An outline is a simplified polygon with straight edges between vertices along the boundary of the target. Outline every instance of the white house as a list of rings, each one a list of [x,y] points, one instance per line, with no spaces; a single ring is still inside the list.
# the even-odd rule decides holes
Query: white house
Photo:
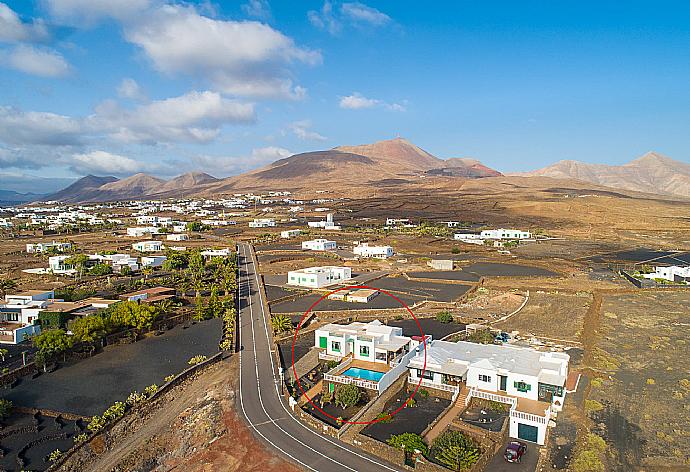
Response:
[[[312,267],[288,272],[287,283],[290,285],[312,288],[320,288],[342,282],[351,278],[351,268],[347,267],[329,266],[324,266],[320,267]]]
[[[368,258],[376,258],[385,259],[393,256],[394,252],[392,246],[371,246],[367,243],[363,243],[358,245],[353,248],[353,253],[359,257]]]
[[[510,436],[544,445],[547,425],[553,414],[562,409],[565,396],[565,386],[568,375],[569,355],[559,352],[542,352],[530,348],[507,345],[488,345],[466,342],[433,341],[427,348],[425,370],[423,353],[412,358],[408,365],[410,383],[416,385],[421,381],[423,387],[456,392],[464,392],[468,399],[474,397],[510,404]]]
[[[225,248],[223,249],[209,249],[205,250],[200,253],[203,257],[207,258],[218,257],[227,257],[233,254],[232,250],[229,248]]]
[[[72,256],[66,255],[58,255],[49,257],[48,262],[49,264],[48,271],[57,274],[72,274],[76,272],[74,266],[64,262]]]
[[[648,274],[644,274],[644,278],[651,279],[663,279],[672,282],[690,281],[690,266],[680,267],[682,266],[675,266],[663,267],[657,266],[655,268],[655,272]]]
[[[168,234],[166,238],[169,241],[184,241],[189,240],[189,235],[185,233],[176,233],[172,234]]]
[[[285,239],[289,239],[300,235],[301,234],[301,230],[297,229],[293,229],[291,230],[286,230],[281,232],[280,234],[281,238]]]
[[[0,304],[0,343],[13,344],[17,344],[22,342],[27,338],[39,334],[41,330],[40,325],[35,324],[38,318],[38,314],[49,305],[54,297],[54,291],[32,290],[23,293],[5,296],[4,303]]]
[[[340,300],[349,302],[360,303],[368,303],[381,293],[377,290],[369,289],[356,289],[350,291],[346,290],[342,290],[328,295],[328,299],[335,300]]]
[[[274,219],[267,218],[263,218],[261,219],[255,219],[251,222],[249,222],[249,227],[252,228],[258,228],[275,227],[276,223]]]
[[[302,242],[302,249],[305,250],[322,251],[335,250],[337,246],[335,241],[331,241],[326,239],[316,239]]]
[[[48,243],[34,243],[26,244],[26,253],[41,253],[46,252],[52,249],[57,252],[64,252],[68,251],[72,248],[72,244],[68,242],[56,242],[55,241]]]
[[[151,227],[131,227],[127,228],[127,236],[132,237],[140,237],[152,234],[158,233],[158,227],[149,226]]]
[[[142,252],[157,252],[163,250],[163,245],[161,241],[149,240],[151,241],[147,241],[139,242],[132,244],[133,249]]]
[[[333,217],[333,213],[328,213],[326,219],[321,221],[312,222],[308,222],[308,226],[314,228],[321,228],[327,230],[340,230],[341,226],[334,223]],[[315,211],[319,211],[316,208]]]
[[[469,243],[483,244],[483,239],[480,232],[467,232],[463,233],[454,233],[454,239]]]
[[[153,268],[162,266],[167,258],[166,256],[142,256],[141,259],[141,267],[151,267]]]
[[[509,239],[514,240],[529,239],[533,236],[530,232],[512,229],[504,229],[500,229],[490,230],[485,230],[480,233],[482,239]]]
[[[315,346],[328,356],[337,360],[352,355],[353,359],[377,363],[388,364],[410,351],[414,346],[411,338],[402,335],[402,328],[383,325],[380,321],[376,320],[368,323],[354,322],[347,325],[333,324],[327,324],[315,331]]]
[[[104,262],[109,263],[112,267],[114,272],[118,273],[121,272],[123,267],[128,266],[132,271],[136,271],[140,269],[140,266],[136,257],[133,257],[127,254],[112,254],[104,256]]]

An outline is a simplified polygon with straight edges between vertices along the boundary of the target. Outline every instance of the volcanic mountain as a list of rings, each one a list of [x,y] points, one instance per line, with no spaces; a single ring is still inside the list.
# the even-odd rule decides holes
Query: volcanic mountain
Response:
[[[99,195],[99,189],[104,185],[119,181],[115,176],[100,176],[88,175],[76,181],[67,187],[49,196],[45,197],[46,200],[55,201],[70,202],[91,201]]]
[[[649,193],[690,197],[690,165],[653,152],[649,152],[639,158],[620,166],[593,164],[570,160],[561,161],[539,170],[518,174],[524,176],[540,176],[564,179],[574,179],[614,188]]]
[[[470,178],[501,175],[478,162],[453,159],[448,161],[440,159],[402,138],[397,138],[370,144],[351,146],[340,146],[329,150],[301,153],[277,161],[257,170],[223,180],[209,189],[213,192],[220,193],[241,189],[285,189],[320,188],[326,186],[332,189],[343,189],[368,186],[387,186],[417,181],[438,170],[436,175],[459,176]],[[445,168],[454,168],[456,173],[445,173],[440,171]]]

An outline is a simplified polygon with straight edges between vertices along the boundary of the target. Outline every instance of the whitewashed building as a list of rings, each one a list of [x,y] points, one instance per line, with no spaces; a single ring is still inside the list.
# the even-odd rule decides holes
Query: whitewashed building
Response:
[[[648,274],[644,274],[644,278],[651,279],[661,279],[673,282],[681,282],[690,280],[690,266],[680,267],[682,266],[671,266],[665,267],[657,266],[655,268],[655,272]]]
[[[335,359],[341,359],[350,355],[355,359],[364,361],[387,364],[396,358],[409,352],[412,348],[412,339],[402,335],[402,328],[383,325],[380,321],[376,320],[368,323],[356,322],[345,325],[331,323],[320,328],[315,331],[315,347]]]
[[[166,256],[142,256],[141,259],[141,268],[151,267],[152,268],[161,267],[167,258]]]
[[[31,290],[19,294],[9,295],[5,296],[4,303],[0,304],[0,343],[13,344],[17,344],[34,335],[40,334],[41,330],[40,325],[36,324],[39,313],[49,305],[54,297],[54,291]]]
[[[565,386],[568,375],[569,356],[561,352],[544,352],[524,347],[464,342],[433,341],[427,348],[425,370],[423,353],[412,358],[408,365],[410,383],[416,385],[421,381],[423,387],[466,394],[466,404],[473,396],[510,405],[510,436],[544,445],[548,421],[562,408],[566,393]]]
[[[489,230],[485,230],[480,233],[482,239],[503,239],[516,240],[529,239],[533,236],[530,232],[513,229],[502,229]]]
[[[64,252],[68,251],[72,248],[72,244],[68,242],[59,242],[54,241],[47,243],[32,243],[26,244],[26,253],[43,253],[48,251],[53,250],[57,252]]]
[[[353,253],[358,256],[364,258],[375,258],[386,259],[393,256],[394,252],[392,246],[371,246],[367,243],[363,243],[358,245],[353,248]]]
[[[127,236],[132,237],[140,237],[153,234],[157,234],[159,230],[157,227],[150,226],[146,227],[131,227],[127,228]]]
[[[290,230],[286,230],[281,232],[280,234],[281,238],[286,239],[288,239],[299,236],[301,234],[301,230],[297,229],[292,229]]]
[[[309,288],[320,288],[339,283],[352,278],[351,268],[347,267],[331,266],[321,266],[302,269],[288,272],[287,281],[289,285],[299,286]]]
[[[184,241],[189,240],[189,235],[185,233],[176,233],[172,234],[168,234],[166,238],[169,241]]]
[[[249,227],[252,228],[258,228],[275,227],[276,223],[274,219],[268,218],[263,218],[261,219],[255,219],[251,222],[249,222]]]
[[[151,241],[145,241],[139,242],[132,244],[133,249],[142,252],[157,252],[163,250],[163,245],[161,241],[149,240]]]
[[[326,239],[313,239],[315,240],[304,241],[301,246],[303,250],[324,251],[335,250],[337,246],[335,241],[331,241]]]

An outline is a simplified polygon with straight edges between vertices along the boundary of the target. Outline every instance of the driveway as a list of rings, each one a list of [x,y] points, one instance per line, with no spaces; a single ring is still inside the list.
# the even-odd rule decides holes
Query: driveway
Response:
[[[527,443],[527,452],[523,457],[522,462],[518,464],[514,463],[509,463],[504,460],[503,455],[506,445],[511,441],[507,441],[503,448],[500,449],[493,459],[487,466],[485,470],[493,472],[535,472],[539,456],[539,452],[540,446],[531,443]]]

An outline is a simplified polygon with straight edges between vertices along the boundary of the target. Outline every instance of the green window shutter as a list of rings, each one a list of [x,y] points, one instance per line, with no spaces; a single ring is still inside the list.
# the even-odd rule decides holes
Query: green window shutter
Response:
[[[319,339],[319,347],[324,349],[327,348],[327,337],[325,337],[321,336]]]

